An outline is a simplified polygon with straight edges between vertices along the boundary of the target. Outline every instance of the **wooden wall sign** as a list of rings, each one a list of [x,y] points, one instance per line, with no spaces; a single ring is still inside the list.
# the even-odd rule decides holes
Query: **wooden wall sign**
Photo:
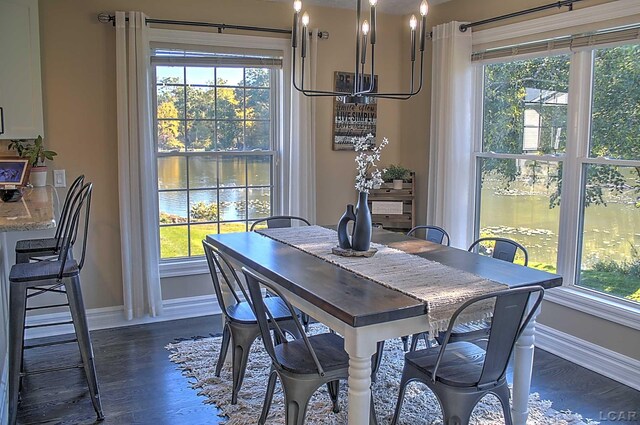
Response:
[[[369,97],[336,96],[334,99],[332,142],[333,150],[354,150],[354,146],[352,142],[352,137],[363,137],[371,134],[374,136],[371,142],[375,146],[376,127],[377,119],[377,106],[375,98]],[[336,71],[334,74],[334,89],[337,91],[349,91],[353,90],[354,73],[342,72]],[[378,83],[378,79],[375,75],[374,86],[374,91],[377,91]],[[365,87],[369,85],[369,80],[368,75],[365,81]]]

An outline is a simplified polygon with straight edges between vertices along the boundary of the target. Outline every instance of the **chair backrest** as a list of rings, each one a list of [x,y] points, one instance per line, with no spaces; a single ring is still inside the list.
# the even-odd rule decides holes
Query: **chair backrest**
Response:
[[[489,241],[494,243],[491,256],[494,258],[510,262],[514,262],[518,249],[522,251],[524,259],[524,266],[528,266],[528,253],[525,247],[517,242],[510,239],[495,237],[487,237],[478,239],[472,243],[468,250],[470,252],[476,252],[476,250],[480,250],[481,243]]]
[[[239,303],[241,300],[235,290],[239,288],[245,299],[249,299],[248,293],[243,286],[234,268],[231,263],[221,251],[205,240],[202,241],[205,253],[218,303],[224,315],[228,317],[227,306],[223,296],[223,283],[227,289],[234,297],[235,303]]]
[[[69,223],[70,219],[70,205],[78,190],[82,187],[84,180],[85,176],[80,174],[73,182],[70,186],[65,197],[64,203],[61,211],[59,221],[54,238],[56,239],[56,252],[61,248],[62,242],[61,236],[62,236],[66,227]]]
[[[476,297],[466,302],[456,310],[451,319],[440,350],[433,372],[432,380],[436,380],[438,368],[446,350],[450,336],[458,318],[468,307],[476,303],[494,301],[492,321],[481,375],[475,385],[480,388],[492,386],[505,376],[510,356],[517,340],[536,312],[540,305],[544,294],[544,289],[540,286],[528,286],[501,291]],[[536,297],[531,304],[532,296]]]
[[[305,225],[310,226],[310,222],[304,218],[295,216],[273,216],[261,219],[254,222],[250,227],[250,231],[254,230],[256,226],[262,223],[266,223],[267,228],[282,228],[291,227],[294,222]]]
[[[61,245],[59,258],[61,262],[61,267],[59,272],[58,279],[62,279],[64,273],[66,262],[75,244],[79,230],[81,219],[83,222],[83,236],[81,252],[79,261],[77,260],[78,269],[81,270],[84,264],[88,235],[91,200],[93,187],[92,183],[85,183],[77,192],[73,197],[69,206],[69,223],[67,224],[61,237]]]
[[[420,225],[412,228],[407,234],[407,236],[412,236],[418,232],[424,230],[425,234],[425,238],[424,239],[430,242],[441,244],[449,246],[450,240],[448,233],[442,228],[434,225]]]
[[[278,335],[283,344],[289,343],[286,338],[284,333],[273,318],[272,314],[265,305],[262,295],[260,285],[266,286],[267,290],[279,296],[288,309],[295,323],[297,328],[303,339],[309,355],[313,360],[319,375],[324,375],[324,371],[313,348],[310,343],[302,325],[299,320],[297,313],[278,287],[270,282],[265,281],[243,266],[242,270],[246,279],[249,293],[251,307],[258,322],[263,342],[266,350],[270,356],[275,367],[282,369],[282,365],[275,354],[275,348],[273,340],[269,329],[273,329]]]

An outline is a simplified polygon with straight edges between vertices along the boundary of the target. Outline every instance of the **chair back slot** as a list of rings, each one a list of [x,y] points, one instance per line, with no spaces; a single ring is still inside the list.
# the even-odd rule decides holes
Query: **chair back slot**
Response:
[[[250,231],[254,231],[257,226],[262,223],[266,223],[267,228],[283,228],[292,227],[293,223],[295,222],[302,225],[310,226],[310,222],[304,218],[295,216],[272,216],[266,218],[260,219],[254,222],[250,227]]]

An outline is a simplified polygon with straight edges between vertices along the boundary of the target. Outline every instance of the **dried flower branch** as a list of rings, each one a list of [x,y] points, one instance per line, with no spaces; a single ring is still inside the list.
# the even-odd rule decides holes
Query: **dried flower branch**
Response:
[[[359,153],[355,159],[358,173],[356,177],[356,181],[355,188],[359,191],[369,193],[369,190],[383,183],[382,174],[386,169],[379,170],[377,164],[380,160],[380,154],[382,150],[389,142],[386,136],[377,147],[371,143],[373,136],[371,133],[364,137],[353,137],[354,150]]]

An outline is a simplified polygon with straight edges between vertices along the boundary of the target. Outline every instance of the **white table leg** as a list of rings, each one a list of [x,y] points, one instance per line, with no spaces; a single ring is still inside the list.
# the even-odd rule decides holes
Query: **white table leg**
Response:
[[[353,328],[345,333],[345,349],[349,355],[348,402],[348,425],[368,425],[370,417],[371,377],[371,356],[376,352],[376,340],[364,332],[359,332]]]
[[[528,417],[528,400],[530,388],[533,364],[534,353],[535,331],[536,317],[540,310],[538,310],[522,333],[516,343],[515,351],[513,379],[512,410],[513,421],[514,425],[525,425]]]

